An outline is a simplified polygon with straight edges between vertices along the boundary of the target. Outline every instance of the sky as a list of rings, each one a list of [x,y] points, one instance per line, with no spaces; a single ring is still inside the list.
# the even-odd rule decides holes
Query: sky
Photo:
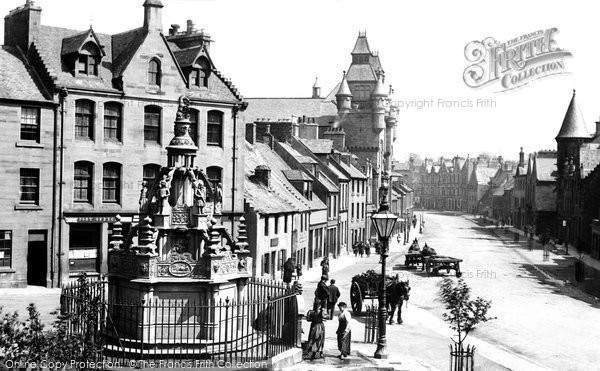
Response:
[[[476,155],[484,151],[517,160],[520,146],[527,153],[539,150],[556,148],[555,137],[559,130],[574,89],[588,129],[593,132],[600,114],[598,62],[600,55],[592,25],[598,23],[594,2],[522,1],[485,2],[477,1],[403,1],[305,0],[301,1],[249,0],[163,0],[163,27],[165,34],[171,24],[178,24],[185,28],[186,20],[191,19],[198,29],[204,29],[215,41],[211,46],[211,57],[220,71],[233,81],[244,97],[310,97],[314,81],[317,76],[324,96],[332,90],[350,64],[350,55],[359,31],[366,31],[371,50],[378,51],[388,84],[392,84],[395,92],[393,98],[401,106],[398,124],[398,138],[394,144],[395,158],[402,160],[413,152],[425,157]],[[463,82],[463,72],[470,64],[465,57],[465,46],[472,41],[489,37],[504,42],[535,31],[558,28],[554,38],[557,46],[572,53],[563,63],[565,73],[537,80],[517,89],[500,93],[500,84],[473,89]],[[35,4],[42,7],[42,24],[84,30],[91,24],[96,32],[112,34],[139,27],[143,24],[143,0],[37,0]],[[12,9],[24,4],[25,0],[1,0],[0,13],[6,15]]]

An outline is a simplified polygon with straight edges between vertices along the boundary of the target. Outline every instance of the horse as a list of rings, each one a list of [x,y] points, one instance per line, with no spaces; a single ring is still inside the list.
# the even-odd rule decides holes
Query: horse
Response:
[[[421,250],[420,246],[419,245],[418,240],[415,238],[408,250],[408,252],[420,252]]]
[[[397,320],[398,324],[402,324],[403,322],[401,315],[404,302],[409,300],[411,288],[409,284],[409,280],[405,281],[398,280],[398,276],[396,276],[396,279],[389,284],[386,289],[386,295],[389,317],[389,325],[394,323],[393,317],[395,312],[398,308],[398,313]]]

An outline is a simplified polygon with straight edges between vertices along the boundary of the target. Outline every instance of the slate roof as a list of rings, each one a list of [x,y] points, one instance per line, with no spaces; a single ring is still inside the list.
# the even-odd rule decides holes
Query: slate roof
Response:
[[[327,165],[330,170],[337,176],[340,181],[348,181],[349,179],[334,165],[330,163],[327,164]]]
[[[193,65],[202,49],[202,46],[193,47],[181,50],[174,50],[173,52],[177,60],[181,67],[185,67]]]
[[[88,30],[80,33],[70,37],[63,39],[62,44],[62,55],[66,55],[74,53],[78,53],[80,48],[87,40],[89,35],[93,36],[95,42],[100,43],[92,29]],[[105,55],[102,44],[99,44],[102,55]]]
[[[369,64],[351,64],[348,70],[346,78],[349,81],[378,81],[377,76],[373,67]]]
[[[339,192],[339,188],[323,173],[320,170],[318,173],[318,180],[324,185],[328,192],[335,193]]]
[[[75,78],[63,63],[62,58],[63,39],[72,39],[74,42],[78,40],[76,36],[80,36],[83,31],[41,25],[39,34],[34,44],[50,76],[55,79],[55,85],[96,90],[105,90],[117,92],[112,83],[113,76],[112,69],[112,41],[110,35],[95,33],[96,36],[106,55],[102,58],[101,62],[98,66],[98,78]]]
[[[413,189],[407,185],[405,184],[398,184],[398,188],[402,190],[406,193],[414,192],[413,191]]]
[[[0,50],[0,98],[21,100],[38,101],[51,101],[42,94],[43,89],[37,79],[36,75],[31,72],[26,66],[23,61],[24,56],[16,47],[3,46]]]
[[[328,139],[299,139],[312,153],[317,154],[328,154],[332,153],[333,147],[333,141]]]
[[[283,171],[290,170],[283,160],[267,145],[263,143],[257,143],[253,145],[246,142],[245,189],[245,198],[257,211],[263,214],[271,214],[310,211],[308,200],[291,185],[283,173]],[[258,166],[267,164],[271,170],[271,188],[267,187],[253,178],[254,169]]]
[[[361,33],[358,37],[352,52],[350,53],[353,54],[371,54],[371,51],[365,34]]]
[[[556,139],[575,138],[590,138],[591,136],[587,129],[583,116],[576,102],[575,97],[575,90],[573,90],[573,95],[564,118],[562,125]]]
[[[352,164],[348,165],[342,161],[338,163],[337,164],[352,178],[363,179],[367,179],[366,175],[365,175],[359,170],[354,166]]]
[[[282,172],[289,182],[290,181],[313,181],[304,171],[298,170],[282,170]]]
[[[262,119],[268,119],[275,121],[282,119],[289,119],[293,116],[298,117],[304,116],[316,119],[316,124],[328,124],[337,120],[337,107],[333,102],[319,98],[247,98],[248,108],[243,113],[246,122],[253,122]]]
[[[294,157],[301,163],[304,164],[317,164],[318,162],[311,157],[298,154],[300,155]]]
[[[112,36],[112,51],[114,56],[113,63],[113,68],[114,76],[118,77],[122,75],[125,69],[139,48],[145,40],[147,33],[143,28],[137,28],[132,30],[117,34]]]

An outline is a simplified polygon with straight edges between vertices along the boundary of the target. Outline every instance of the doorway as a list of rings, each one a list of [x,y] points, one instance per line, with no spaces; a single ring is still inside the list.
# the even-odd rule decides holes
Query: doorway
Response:
[[[29,231],[28,234],[27,268],[27,285],[43,286],[47,285],[46,279],[47,273],[47,244],[46,239],[47,231]]]

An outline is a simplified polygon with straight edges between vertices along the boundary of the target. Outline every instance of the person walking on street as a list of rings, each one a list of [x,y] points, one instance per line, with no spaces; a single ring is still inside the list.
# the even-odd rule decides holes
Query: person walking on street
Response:
[[[367,257],[370,257],[370,246],[369,244],[365,244],[365,250]]]
[[[329,317],[333,319],[334,309],[336,304],[340,296],[341,295],[339,290],[335,284],[335,279],[331,279],[329,287],[328,286],[329,294],[327,306],[327,312]]]
[[[317,310],[318,306],[322,307],[326,310],[329,297],[329,288],[326,283],[328,278],[323,275],[320,281],[317,286],[315,293],[315,297],[314,310]]]
[[[322,268],[322,276],[328,277],[329,267],[329,257],[327,256],[325,257],[324,257],[320,264]]]
[[[360,244],[359,245],[359,254],[361,258],[363,257],[364,253],[364,244],[362,243]]]
[[[351,340],[351,336],[350,321],[351,317],[350,313],[346,310],[347,306],[345,302],[340,302],[338,306],[340,313],[338,317],[338,328],[336,332],[337,337],[338,347],[340,354],[338,358],[342,359],[350,354]]]
[[[324,320],[328,319],[327,313],[325,313],[325,308],[319,305],[316,309],[307,313],[307,319],[311,324],[308,339],[308,353],[311,360],[318,358],[323,358],[323,351],[325,339],[325,331]]]

